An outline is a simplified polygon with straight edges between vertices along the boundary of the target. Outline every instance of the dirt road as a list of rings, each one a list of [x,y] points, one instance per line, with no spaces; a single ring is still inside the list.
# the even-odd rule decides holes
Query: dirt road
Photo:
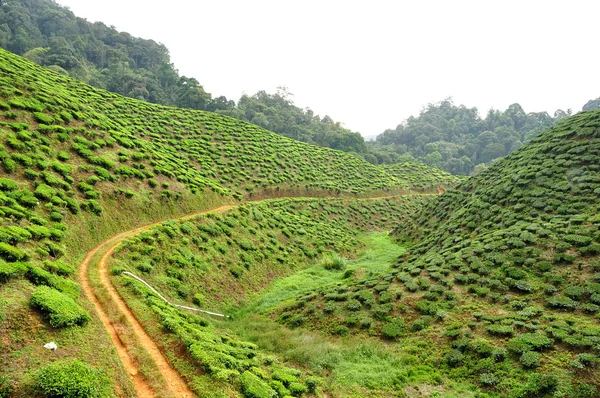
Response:
[[[108,332],[120,358],[127,372],[132,378],[139,398],[145,398],[157,396],[150,385],[139,373],[138,367],[130,353],[119,337],[115,326],[111,321],[105,309],[97,298],[95,294],[89,279],[89,268],[92,261],[97,255],[101,256],[98,262],[98,268],[101,284],[108,293],[111,302],[128,321],[137,340],[137,343],[145,349],[156,364],[161,374],[166,381],[168,390],[175,396],[179,398],[191,398],[196,396],[189,388],[178,372],[172,368],[156,344],[145,331],[137,319],[113,286],[109,278],[109,259],[114,251],[122,241],[145,231],[163,222],[160,221],[121,233],[107,240],[88,253],[80,265],[79,272],[82,287],[86,295],[93,303],[99,318]],[[209,213],[218,213],[232,209],[234,205],[228,205],[192,214],[177,219],[187,219]]]

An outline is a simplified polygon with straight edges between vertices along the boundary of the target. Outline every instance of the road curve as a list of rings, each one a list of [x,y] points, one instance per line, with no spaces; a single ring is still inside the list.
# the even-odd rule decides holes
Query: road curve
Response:
[[[107,290],[111,302],[127,320],[131,326],[138,343],[145,349],[157,366],[167,385],[167,389],[175,396],[179,398],[191,398],[196,396],[189,388],[179,373],[172,368],[153,340],[147,333],[111,283],[109,277],[109,268],[108,264],[110,257],[119,244],[125,240],[153,227],[165,221],[160,221],[136,228],[119,234],[103,242],[87,254],[79,268],[79,275],[83,289],[86,295],[94,305],[97,314],[103,325],[110,335],[119,357],[128,373],[132,379],[139,398],[156,397],[150,385],[139,373],[139,369],[133,358],[119,337],[116,329],[96,296],[89,280],[89,269],[91,261],[98,254],[102,254],[98,263],[98,267],[101,285]],[[203,214],[223,212],[232,209],[235,205],[226,205],[217,208],[187,215],[175,219],[189,219]]]
[[[115,325],[111,321],[106,311],[96,296],[89,280],[89,270],[90,264],[96,255],[101,254],[98,265],[100,283],[107,290],[111,303],[128,321],[137,340],[137,344],[141,345],[147,352],[156,365],[167,384],[167,389],[177,398],[192,398],[196,396],[176,370],[173,369],[156,344],[148,334],[112,284],[109,277],[109,260],[114,251],[123,241],[147,230],[166,221],[162,220],[157,222],[150,223],[116,235],[103,242],[88,253],[80,265],[79,270],[79,276],[84,293],[94,305],[96,313],[110,336],[116,349],[117,353],[127,372],[131,377],[139,398],[149,398],[157,396],[148,382],[143,378],[134,359],[118,335]],[[219,213],[227,211],[238,205],[225,205],[215,208],[175,218],[173,220],[185,220],[209,213]],[[359,198],[363,200],[373,200],[391,198],[396,196],[383,196],[370,198]],[[261,199],[253,202],[267,201],[271,199]]]

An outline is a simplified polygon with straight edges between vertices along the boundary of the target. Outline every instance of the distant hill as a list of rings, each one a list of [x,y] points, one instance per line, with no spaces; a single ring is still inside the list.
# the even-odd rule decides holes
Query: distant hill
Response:
[[[556,110],[554,117],[545,112],[528,113],[517,103],[511,105],[504,111],[490,110],[484,119],[479,116],[477,108],[468,108],[463,105],[456,106],[450,98],[436,103],[429,104],[418,116],[412,116],[395,128],[387,130],[377,137],[375,143],[369,143],[368,150],[380,163],[392,163],[413,158],[456,175],[470,175],[478,165],[488,165],[517,149],[545,130],[569,116],[571,111]]]
[[[552,128],[478,175],[470,178],[426,204],[410,222],[402,222],[393,233],[403,242],[416,242],[386,275],[336,285],[299,298],[275,312],[282,323],[295,322],[328,334],[370,334],[389,341],[399,341],[399,346],[419,346],[425,358],[424,363],[441,370],[446,377],[464,385],[475,385],[490,397],[597,396],[600,391],[596,368],[599,364],[600,332],[597,321],[600,310],[600,131],[600,111],[580,113]]]

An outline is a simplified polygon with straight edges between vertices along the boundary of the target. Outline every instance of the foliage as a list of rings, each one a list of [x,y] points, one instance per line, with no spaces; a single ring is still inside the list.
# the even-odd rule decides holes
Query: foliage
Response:
[[[82,308],[70,297],[52,288],[45,286],[39,286],[32,294],[30,302],[32,306],[41,310],[47,317],[52,326],[58,328],[78,325],[82,326],[91,320],[89,314]]]
[[[477,108],[468,108],[463,105],[456,106],[450,98],[436,103],[429,104],[417,117],[412,116],[394,129],[388,129],[377,137],[376,141],[369,150],[374,153],[379,163],[397,162],[402,159],[414,159],[457,175],[469,175],[481,165],[490,164],[514,151],[547,129],[570,115],[570,111],[557,110],[553,117],[544,112],[526,113],[519,104],[512,104],[504,112],[497,110],[490,110],[484,119],[479,116]]]
[[[242,384],[242,389],[246,397],[251,398],[272,398],[277,397],[277,393],[264,382],[259,377],[248,371],[246,371],[241,375],[240,380]]]
[[[110,389],[110,382],[102,371],[96,369],[84,362],[79,360],[60,360],[40,369],[35,377],[35,388],[46,397],[67,398],[97,398],[110,397],[112,392]]]
[[[317,115],[310,109],[302,109],[293,104],[291,92],[290,94],[285,87],[280,87],[275,94],[269,94],[264,91],[260,91],[251,96],[243,94],[236,106],[217,111],[217,112],[250,122],[276,133],[299,141],[348,152],[363,153],[367,150],[363,137],[357,132],[352,132],[342,126],[339,122],[335,122],[328,116],[321,117]]]

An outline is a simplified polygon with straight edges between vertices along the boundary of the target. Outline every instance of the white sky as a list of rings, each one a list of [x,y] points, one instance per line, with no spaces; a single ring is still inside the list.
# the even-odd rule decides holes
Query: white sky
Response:
[[[278,86],[288,86],[298,107],[309,107],[322,116],[327,114],[353,131],[372,136],[394,127],[411,115],[417,115],[424,105],[452,96],[456,103],[478,108],[482,115],[490,108],[503,110],[516,101],[528,112],[572,108],[575,113],[590,99],[600,97],[600,62],[598,21],[600,0],[543,1],[531,0],[440,1],[326,0],[202,0],[198,1],[182,0],[56,0],[89,21],[100,21],[136,36],[161,42],[170,50],[172,61],[182,74],[196,78],[212,96],[224,95],[237,102],[242,93],[252,94],[261,89],[273,94]]]

